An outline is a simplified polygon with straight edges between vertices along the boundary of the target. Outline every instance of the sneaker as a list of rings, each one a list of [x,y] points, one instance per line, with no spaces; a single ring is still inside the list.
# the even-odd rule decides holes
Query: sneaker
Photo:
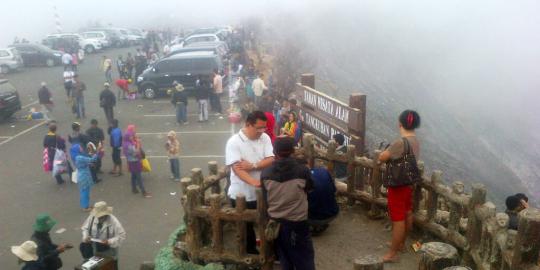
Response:
[[[132,193],[135,194],[139,193],[139,190],[135,188],[136,189],[132,189]]]
[[[183,123],[183,125],[188,125],[190,123],[186,121],[186,122]]]
[[[170,180],[174,180],[175,178],[175,177],[171,175],[169,178]]]
[[[178,178],[174,179],[175,182],[179,182],[182,181]]]
[[[220,119],[224,119],[224,117],[222,116],[217,117]]]
[[[152,196],[149,192],[145,192],[144,194],[143,192],[143,197],[146,198],[152,198]]]

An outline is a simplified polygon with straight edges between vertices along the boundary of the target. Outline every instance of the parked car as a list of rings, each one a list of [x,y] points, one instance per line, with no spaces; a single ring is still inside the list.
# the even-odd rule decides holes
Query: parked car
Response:
[[[93,53],[97,51],[102,49],[102,43],[97,39],[86,38],[78,34],[74,33],[61,33],[59,34],[53,34],[49,35],[44,39],[42,43],[52,49],[58,50],[65,49],[66,44],[79,44],[77,50],[80,48],[84,50],[87,53]],[[74,47],[73,45],[70,47]]]
[[[108,35],[110,43],[112,47],[119,47],[126,46],[128,42],[127,41],[127,37],[122,35],[117,29],[113,28],[89,28],[84,31],[102,31],[106,33]]]
[[[189,45],[193,43],[206,42],[214,42],[223,41],[215,34],[201,34],[199,35],[191,35],[187,37],[181,42],[179,43],[179,47],[184,47]]]
[[[2,74],[6,74],[12,71],[18,70],[23,66],[23,62],[21,57],[17,50],[14,48],[0,48],[0,73]]]
[[[194,43],[182,48],[175,47],[175,46],[171,47],[171,52],[167,55],[169,56],[177,54],[182,53],[197,51],[210,51],[214,53],[215,54],[220,56],[222,60],[228,58],[228,53],[226,45],[224,42],[202,42],[200,43]]]
[[[143,40],[143,37],[140,35],[128,29],[118,28],[121,34],[127,37],[128,45],[132,46],[141,44]]]
[[[81,37],[82,36],[87,39],[93,39],[98,40],[101,44],[103,48],[107,48],[111,46],[111,44],[110,40],[107,35],[106,32],[102,31],[89,31],[81,33]]]
[[[45,46],[40,44],[24,43],[19,43],[8,46],[14,48],[20,53],[22,59],[25,66],[37,66],[35,65],[43,66],[47,66],[51,67],[62,63],[61,58],[63,53],[60,51],[53,50]]]
[[[14,86],[6,79],[0,79],[0,119],[2,120],[10,117],[17,111],[21,110],[21,104],[18,92]]]
[[[193,52],[189,52],[176,54],[159,60],[141,74],[137,79],[138,90],[143,93],[144,97],[151,99],[162,94],[172,87],[174,81],[181,83],[187,91],[195,89],[195,82],[198,76],[211,76],[214,69],[223,70],[223,64],[219,56],[210,51],[197,51]]]

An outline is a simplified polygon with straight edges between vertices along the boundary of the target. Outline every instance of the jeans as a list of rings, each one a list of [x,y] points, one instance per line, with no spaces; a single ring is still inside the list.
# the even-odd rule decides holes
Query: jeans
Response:
[[[200,100],[199,101],[199,121],[207,121],[208,119],[208,100],[204,99]]]
[[[66,181],[64,181],[61,174],[58,174],[54,176],[56,180],[57,184],[62,184]]]
[[[86,209],[90,207],[90,187],[85,187],[87,188],[79,188],[80,196],[80,204],[81,208]]]
[[[114,118],[114,114],[113,107],[109,106],[105,106],[107,107],[103,107],[104,112],[107,120],[108,124],[111,125]]]
[[[179,159],[177,158],[171,158],[170,160],[169,158],[171,173],[176,180],[180,179],[180,166]]]
[[[256,248],[256,236],[253,224],[252,222],[248,222],[247,224],[246,222],[246,252],[249,254],[259,254],[259,253]],[[250,201],[246,202],[246,209],[257,209],[257,202],[255,201]],[[230,199],[232,207],[236,207],[236,202],[234,199]]]
[[[107,69],[105,72],[105,77],[107,82],[112,83],[112,69]]]
[[[187,106],[182,102],[178,102],[176,106],[176,117],[177,123],[183,123],[187,122]]]
[[[76,110],[77,118],[85,118],[85,109],[84,100],[84,96],[80,96],[82,97],[76,97],[75,100],[75,106]]]
[[[133,191],[137,190],[137,186],[143,194],[146,193],[142,180],[142,177],[141,172],[131,172],[131,181],[132,189]]]
[[[281,265],[281,270],[315,270],[314,259],[314,251],[308,224],[306,221],[294,222],[284,221],[279,223],[281,224],[278,236],[275,242],[275,249]]]

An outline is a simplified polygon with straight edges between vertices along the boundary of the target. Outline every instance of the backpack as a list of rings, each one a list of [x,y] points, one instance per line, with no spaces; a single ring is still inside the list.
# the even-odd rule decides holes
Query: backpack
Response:
[[[402,138],[404,146],[404,153],[402,157],[395,159],[389,160],[386,164],[386,172],[383,177],[383,183],[384,187],[399,187],[403,186],[412,185],[422,181],[422,179],[417,164],[416,158],[414,154],[411,149],[409,142],[406,138]]]
[[[55,176],[59,174],[65,173],[67,170],[68,165],[67,164],[67,159],[66,154],[61,150],[56,148],[55,152],[55,156],[54,156],[52,172],[53,176]]]

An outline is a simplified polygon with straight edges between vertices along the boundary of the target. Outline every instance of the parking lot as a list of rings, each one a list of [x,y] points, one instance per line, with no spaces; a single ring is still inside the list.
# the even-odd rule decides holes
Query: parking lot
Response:
[[[127,238],[120,250],[120,264],[122,269],[136,269],[143,260],[152,260],[157,250],[165,244],[170,233],[179,225],[182,214],[179,198],[179,184],[169,180],[169,168],[164,147],[167,131],[177,130],[181,145],[181,175],[187,175],[192,167],[205,167],[208,161],[215,160],[222,164],[226,139],[239,127],[231,126],[226,119],[220,119],[212,115],[208,123],[197,123],[196,101],[190,98],[188,106],[189,125],[176,126],[173,108],[168,99],[149,100],[119,101],[114,113],[123,128],[128,124],[135,124],[153,168],[152,172],[143,174],[146,187],[154,197],[147,200],[131,193],[129,174],[124,170],[123,177],[110,177],[107,173],[112,167],[110,148],[106,147],[103,163],[104,181],[94,186],[91,192],[91,202],[104,200],[114,207],[114,213],[126,229]],[[0,263],[3,269],[16,269],[16,262],[8,247],[31,237],[33,220],[41,212],[48,212],[59,222],[51,233],[54,243],[69,242],[77,247],[81,240],[80,226],[88,214],[80,210],[78,190],[76,184],[68,183],[58,186],[49,173],[44,173],[41,168],[43,137],[48,131],[44,120],[25,120],[26,115],[32,107],[39,108],[36,103],[38,90],[42,81],[46,82],[53,95],[55,107],[51,115],[59,124],[59,134],[65,137],[69,134],[71,123],[76,120],[66,102],[62,76],[63,66],[28,68],[20,72],[5,75],[18,89],[23,107],[13,118],[0,123],[0,171],[2,187],[0,194],[2,228],[0,238],[3,247],[0,251]],[[105,78],[101,68],[101,57],[106,54],[115,60],[119,54],[126,55],[128,51],[134,53],[135,47],[110,50],[87,56],[84,63],[79,66],[80,79],[88,86],[85,94],[87,118],[80,121],[84,129],[88,128],[90,119],[97,118],[102,128],[106,129],[104,113],[99,106],[98,97]],[[76,247],[62,255],[65,270],[83,261]],[[65,232],[55,233],[60,228],[66,228]]]

